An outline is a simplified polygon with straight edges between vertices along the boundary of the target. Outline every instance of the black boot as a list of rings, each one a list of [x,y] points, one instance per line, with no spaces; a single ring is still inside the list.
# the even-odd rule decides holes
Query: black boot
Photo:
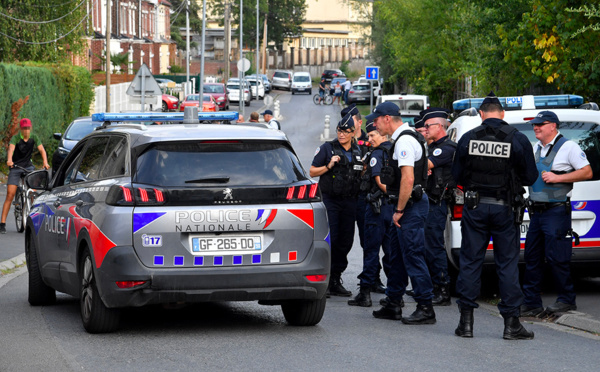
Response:
[[[400,302],[401,300],[395,301],[397,300],[388,299],[387,304],[379,309],[380,310],[373,311],[373,317],[381,319],[402,320],[402,307]]]
[[[329,284],[328,293],[332,296],[337,296],[348,297],[352,295],[352,293],[345,288],[342,284],[341,274],[332,274],[330,280]]]
[[[381,306],[386,306],[386,304],[390,301],[389,297],[385,296],[387,297],[381,298],[379,302]],[[405,303],[403,299],[399,299],[398,302],[402,308],[403,307],[405,306]]]
[[[458,326],[455,331],[455,334],[460,337],[471,338],[473,337],[473,325],[474,321],[473,314],[473,308],[467,307],[459,308],[461,314]]]
[[[449,286],[450,285],[446,284],[438,287],[438,292],[434,292],[434,296],[432,300],[432,304],[435,306],[447,306],[451,305],[451,299],[450,295]]]
[[[386,288],[381,281],[382,280],[378,278],[375,284],[372,286],[371,291],[377,293],[385,294]]]
[[[402,322],[405,324],[417,325],[420,324],[435,324],[436,320],[435,313],[432,305],[418,305],[415,311],[408,317],[402,318]]]
[[[520,322],[518,317],[514,316],[510,317],[505,317],[504,322],[505,326],[503,336],[504,339],[511,340],[530,340],[534,338],[534,332],[530,332],[525,329]]]
[[[353,298],[349,300],[348,301],[348,305],[353,306],[367,307],[371,307],[372,306],[372,302],[370,294],[371,290],[370,286],[361,286],[360,288],[360,292]]]

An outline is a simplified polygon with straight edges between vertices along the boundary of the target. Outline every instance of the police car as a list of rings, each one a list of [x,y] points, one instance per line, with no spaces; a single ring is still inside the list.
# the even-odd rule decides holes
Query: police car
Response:
[[[318,186],[303,169],[289,141],[283,132],[244,125],[187,124],[161,125],[127,124],[127,121],[181,121],[183,114],[95,114],[92,119],[103,122],[104,126],[79,141],[51,180],[45,171],[33,173],[27,177],[28,185],[44,191],[35,201],[27,223],[26,254],[29,273],[29,302],[33,305],[52,304],[60,291],[79,298],[84,328],[91,333],[111,332],[118,327],[120,308],[152,304],[258,300],[261,304],[280,305],[287,323],[304,326],[318,324],[324,313],[330,264],[329,232],[326,212]],[[203,120],[236,120],[237,113],[199,113]]]
[[[578,266],[578,273],[600,274],[600,221],[596,221],[600,213],[600,142],[600,111],[595,103],[584,104],[582,96],[569,95],[498,97],[506,110],[504,120],[526,135],[533,145],[537,142],[532,125],[527,123],[541,111],[552,110],[562,122],[558,130],[567,138],[577,142],[584,151],[593,169],[593,180],[575,183],[571,196],[573,229],[580,237],[580,244],[573,246],[572,263]],[[456,100],[453,105],[454,111],[459,113],[457,119],[448,127],[448,136],[457,143],[463,134],[481,124],[481,118],[477,111],[484,98]],[[458,259],[461,242],[460,222],[464,200],[462,191],[456,189],[454,197],[456,204],[451,208],[445,233],[446,248],[449,261],[455,270],[459,267]],[[529,217],[526,212],[521,228],[521,249],[523,249],[529,222]],[[491,241],[484,261],[489,264],[493,263],[493,254]],[[521,251],[521,262],[523,262],[523,251]]]

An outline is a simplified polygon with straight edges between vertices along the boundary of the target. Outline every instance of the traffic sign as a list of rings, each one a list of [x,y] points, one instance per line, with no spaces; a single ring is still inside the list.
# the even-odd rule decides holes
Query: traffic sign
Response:
[[[379,78],[379,66],[367,66],[365,69],[365,76],[367,80],[378,80]]]
[[[251,66],[251,62],[247,59],[245,58],[241,58],[243,59],[238,60],[237,64],[238,70],[245,72],[249,70]]]
[[[162,96],[162,92],[160,87],[150,71],[145,62],[140,68],[128,88],[125,94],[132,96]]]

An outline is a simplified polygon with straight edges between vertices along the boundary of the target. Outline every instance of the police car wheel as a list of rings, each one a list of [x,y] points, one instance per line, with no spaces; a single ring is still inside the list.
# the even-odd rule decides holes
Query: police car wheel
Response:
[[[28,272],[28,302],[33,306],[49,305],[55,303],[56,299],[56,294],[55,290],[44,283],[41,275],[39,262],[38,259],[33,234],[29,233],[26,239],[26,256]]]
[[[83,325],[87,332],[92,333],[105,333],[114,331],[118,328],[120,316],[120,311],[117,309],[110,309],[105,306],[99,295],[94,274],[92,260],[89,251],[86,249],[83,256],[81,268],[80,307]]]
[[[319,323],[323,316],[326,304],[326,299],[325,295],[322,299],[316,300],[295,300],[289,301],[281,305],[282,307],[282,311],[286,320],[290,325],[299,326],[312,326]]]

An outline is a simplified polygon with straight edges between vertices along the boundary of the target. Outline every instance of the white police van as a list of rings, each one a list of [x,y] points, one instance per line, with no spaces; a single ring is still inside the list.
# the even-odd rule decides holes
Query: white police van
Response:
[[[589,181],[575,183],[571,197],[573,230],[580,236],[580,243],[573,247],[572,263],[577,266],[577,275],[592,274],[600,275],[600,223],[597,219],[600,214],[600,155],[600,111],[595,103],[584,104],[582,96],[572,95],[552,95],[544,96],[498,97],[506,110],[504,119],[507,123],[514,126],[528,137],[533,145],[537,142],[532,125],[527,123],[541,111],[550,110],[556,114],[561,122],[559,130],[565,137],[578,143],[585,152],[593,170],[593,178]],[[484,98],[456,100],[453,104],[453,109],[458,116],[448,129],[449,138],[456,142],[467,132],[482,123],[481,118],[477,111]],[[455,203],[448,218],[445,234],[446,248],[451,269],[457,269],[461,242],[461,234],[460,223],[464,201],[462,191],[457,189],[454,195]],[[530,218],[526,212],[521,229],[521,262],[523,262],[523,249]],[[485,261],[488,265],[493,263],[492,245],[490,241]]]
[[[389,101],[394,103],[400,108],[400,112],[403,122],[407,123],[411,126],[414,126],[414,120],[420,116],[420,112],[429,108],[430,108],[429,99],[427,95],[399,94],[393,94],[389,95],[379,95],[377,98],[376,105]]]

